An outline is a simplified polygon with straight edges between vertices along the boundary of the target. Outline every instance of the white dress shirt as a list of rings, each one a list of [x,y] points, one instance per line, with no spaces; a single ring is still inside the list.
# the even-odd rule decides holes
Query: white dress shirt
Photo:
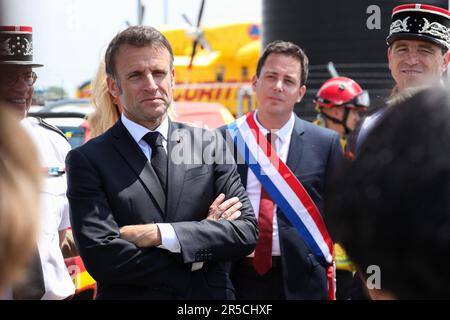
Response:
[[[168,131],[169,127],[168,117],[165,118],[158,128],[152,131],[130,120],[122,113],[121,118],[122,122],[133,138],[137,143],[149,161],[151,160],[152,151],[151,147],[143,138],[148,132],[159,132],[163,138],[162,144],[167,154]],[[181,253],[181,247],[179,241],[172,225],[168,223],[157,223],[161,236],[161,245],[157,246],[159,248],[168,250],[174,253]],[[203,263],[193,263],[192,267],[192,271],[198,270],[202,267]]]
[[[294,114],[290,114],[292,115],[285,125],[276,131],[272,130],[271,132],[276,135],[274,148],[279,158],[285,163],[286,163],[295,120]],[[249,198],[254,210],[256,218],[258,219],[261,194],[261,184],[251,169],[248,169],[247,182],[246,190]],[[275,203],[274,209],[272,249],[272,256],[280,256],[280,249],[277,218],[276,214],[277,210],[277,206]],[[262,134],[266,136],[269,131],[261,125],[257,118],[257,110],[254,114],[254,119]],[[254,257],[254,252],[248,256],[250,257]]]
[[[122,113],[121,118],[122,122],[133,138],[138,144],[149,161],[151,160],[152,150],[151,146],[147,142],[142,139],[147,133],[152,132],[158,132],[162,135],[163,139],[162,143],[164,148],[167,154],[168,122],[167,116],[164,121],[153,131],[130,120]],[[173,228],[170,224],[166,223],[157,223],[161,236],[161,244],[159,247],[170,251],[176,253],[181,253],[181,248],[178,239]]]

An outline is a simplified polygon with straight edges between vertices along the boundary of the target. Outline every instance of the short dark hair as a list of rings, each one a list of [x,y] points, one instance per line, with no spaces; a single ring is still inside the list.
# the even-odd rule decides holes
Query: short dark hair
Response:
[[[149,26],[137,25],[139,26],[132,26],[117,34],[110,42],[106,51],[105,59],[106,74],[116,80],[116,77],[115,59],[117,52],[122,45],[128,45],[136,47],[142,47],[149,46],[157,48],[165,48],[170,53],[171,59],[171,68],[173,68],[173,50],[168,40],[161,32],[154,28]]]
[[[450,95],[444,88],[430,88],[422,91],[387,110],[361,147],[361,151],[356,160],[341,172],[341,176],[333,187],[328,190],[325,199],[325,215],[328,219],[327,224],[335,241],[342,243],[350,257],[363,273],[369,265],[378,265],[381,272],[381,287],[400,299],[450,299],[450,274],[448,267],[450,260],[450,172]]]
[[[299,61],[301,65],[300,84],[301,86],[305,85],[308,76],[309,60],[304,51],[298,46],[291,42],[278,40],[272,42],[267,45],[258,61],[256,72],[257,77],[259,77],[262,69],[267,59],[270,54],[280,54],[294,57]]]

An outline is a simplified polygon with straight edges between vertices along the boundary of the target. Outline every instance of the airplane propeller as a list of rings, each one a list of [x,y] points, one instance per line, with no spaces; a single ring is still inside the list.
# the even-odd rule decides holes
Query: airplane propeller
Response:
[[[193,42],[193,46],[189,64],[188,68],[191,69],[192,67],[193,61],[197,51],[197,48],[199,44],[206,50],[210,52],[211,50],[212,52],[211,47],[204,36],[204,33],[200,26],[201,26],[201,22],[204,10],[205,0],[202,0],[200,8],[196,26],[194,27],[187,16],[184,14],[182,14],[183,19],[192,27],[193,27],[193,31],[189,32],[190,36],[192,36],[194,40]]]
[[[182,15],[182,17],[188,25],[192,27],[193,26],[189,18],[188,17],[184,12]]]

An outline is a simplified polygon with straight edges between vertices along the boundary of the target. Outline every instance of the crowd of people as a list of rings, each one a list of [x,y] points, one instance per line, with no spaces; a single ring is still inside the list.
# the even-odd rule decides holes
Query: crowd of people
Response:
[[[319,115],[315,124],[304,120],[294,114],[294,105],[304,98],[308,79],[309,59],[301,47],[286,40],[268,43],[259,59],[252,83],[257,103],[256,110],[217,130],[200,129],[172,121],[173,88],[175,82],[172,47],[161,32],[150,26],[131,26],[117,34],[110,42],[92,85],[95,111],[89,118],[92,139],[72,151],[62,132],[38,118],[27,117],[37,75],[33,69],[43,66],[33,61],[32,50],[7,47],[0,55],[0,259],[9,263],[0,266],[0,297],[6,299],[71,299],[76,291],[63,259],[79,253],[88,272],[97,282],[96,299],[238,299],[261,300],[310,299],[393,299],[450,298],[450,291],[447,287],[446,253],[450,247],[450,215],[447,194],[450,190],[450,94],[443,77],[450,59],[450,12],[435,6],[413,4],[394,7],[387,43],[388,61],[395,87],[384,108],[371,110],[368,92],[350,77],[333,77],[320,86],[314,101]],[[0,40],[8,46],[12,40],[32,42],[32,28],[23,27],[0,27]],[[369,285],[369,270],[380,270],[380,286]]]

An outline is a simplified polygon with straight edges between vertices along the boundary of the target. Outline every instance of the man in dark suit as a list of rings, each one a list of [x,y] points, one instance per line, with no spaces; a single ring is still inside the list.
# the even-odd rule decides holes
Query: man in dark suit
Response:
[[[172,93],[174,78],[172,49],[166,38],[154,28],[135,25],[118,34],[110,43],[105,57],[108,86],[110,93],[121,100],[123,107],[122,117],[110,130],[70,153],[66,159],[68,174],[68,192],[74,236],[87,269],[98,282],[98,299],[234,299],[234,290],[229,277],[228,260],[244,257],[254,249],[257,237],[257,225],[250,202],[240,181],[235,162],[228,154],[220,134],[172,122],[167,118],[167,110],[173,102]],[[225,194],[229,199],[224,202]]]
[[[308,72],[308,58],[298,46],[289,42],[276,41],[267,46],[257,65],[256,75],[253,79],[253,88],[255,92],[258,106],[257,111],[251,116],[263,135],[270,134],[272,148],[302,184],[318,209],[322,211],[322,196],[326,182],[342,158],[338,135],[333,131],[316,126],[297,117],[293,112],[295,103],[301,102],[306,90],[305,84]],[[325,299],[328,295],[327,270],[329,265],[317,259],[300,234],[274,202],[273,196],[261,185],[260,181],[246,163],[243,163],[242,153],[236,152],[238,170],[259,221],[259,238],[255,253],[233,264],[232,279],[236,289],[238,299]],[[269,266],[260,270],[258,259],[258,248],[263,241],[269,244]],[[268,206],[270,210],[268,233],[264,230],[261,217],[262,210]],[[222,127],[220,131],[231,141],[229,128]],[[268,239],[264,239],[264,234],[268,234]]]

